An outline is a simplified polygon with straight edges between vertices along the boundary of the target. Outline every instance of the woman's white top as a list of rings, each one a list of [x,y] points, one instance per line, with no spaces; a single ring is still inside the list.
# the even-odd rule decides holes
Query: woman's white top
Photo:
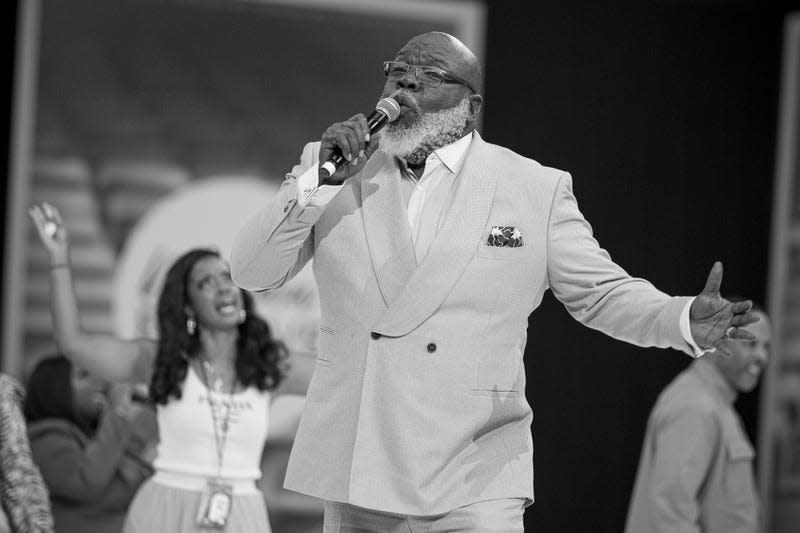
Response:
[[[157,417],[160,439],[154,464],[157,479],[163,481],[190,477],[215,478],[219,474],[222,479],[248,483],[253,482],[261,477],[260,465],[268,428],[270,393],[251,386],[240,392],[232,394],[210,391],[195,372],[193,368],[189,366],[180,399],[171,398],[166,405],[157,405]],[[220,439],[223,431],[221,416],[229,412],[228,428],[221,470],[218,470],[217,446],[211,404],[217,409],[217,434]]]

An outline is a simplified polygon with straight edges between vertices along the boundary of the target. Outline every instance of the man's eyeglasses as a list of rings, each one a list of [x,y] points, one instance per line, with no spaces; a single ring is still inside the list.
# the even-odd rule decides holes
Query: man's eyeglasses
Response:
[[[440,68],[431,66],[422,66],[410,65],[406,63],[397,61],[385,61],[383,65],[384,69],[384,75],[389,79],[396,80],[404,78],[412,70],[420,84],[433,88],[438,88],[443,82],[456,83],[461,84],[470,89],[473,94],[477,94],[477,90],[467,81]]]

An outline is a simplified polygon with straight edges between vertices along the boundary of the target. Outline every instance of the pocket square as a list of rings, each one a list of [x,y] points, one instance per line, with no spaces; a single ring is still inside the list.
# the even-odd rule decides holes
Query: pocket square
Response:
[[[519,247],[523,246],[523,237],[519,229],[512,226],[493,226],[490,232],[487,243],[489,246],[508,247]]]

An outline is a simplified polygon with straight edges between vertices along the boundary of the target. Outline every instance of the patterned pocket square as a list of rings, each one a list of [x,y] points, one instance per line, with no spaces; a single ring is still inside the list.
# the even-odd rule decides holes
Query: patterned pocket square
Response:
[[[493,226],[490,232],[487,243],[489,246],[506,247],[519,247],[523,246],[523,237],[519,229],[512,226]]]

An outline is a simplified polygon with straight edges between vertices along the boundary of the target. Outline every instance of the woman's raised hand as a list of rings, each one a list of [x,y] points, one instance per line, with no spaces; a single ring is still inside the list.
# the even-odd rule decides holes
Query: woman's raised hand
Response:
[[[133,397],[132,385],[125,383],[112,383],[109,389],[108,395],[110,407],[113,408],[117,415],[129,422],[133,422],[145,408],[142,404],[133,402],[132,395]]]
[[[68,259],[68,249],[69,243],[67,231],[60,214],[56,208],[45,202],[40,204],[31,206],[28,211],[37,229],[38,234],[41,241],[50,254],[51,258],[51,263],[66,263]]]

